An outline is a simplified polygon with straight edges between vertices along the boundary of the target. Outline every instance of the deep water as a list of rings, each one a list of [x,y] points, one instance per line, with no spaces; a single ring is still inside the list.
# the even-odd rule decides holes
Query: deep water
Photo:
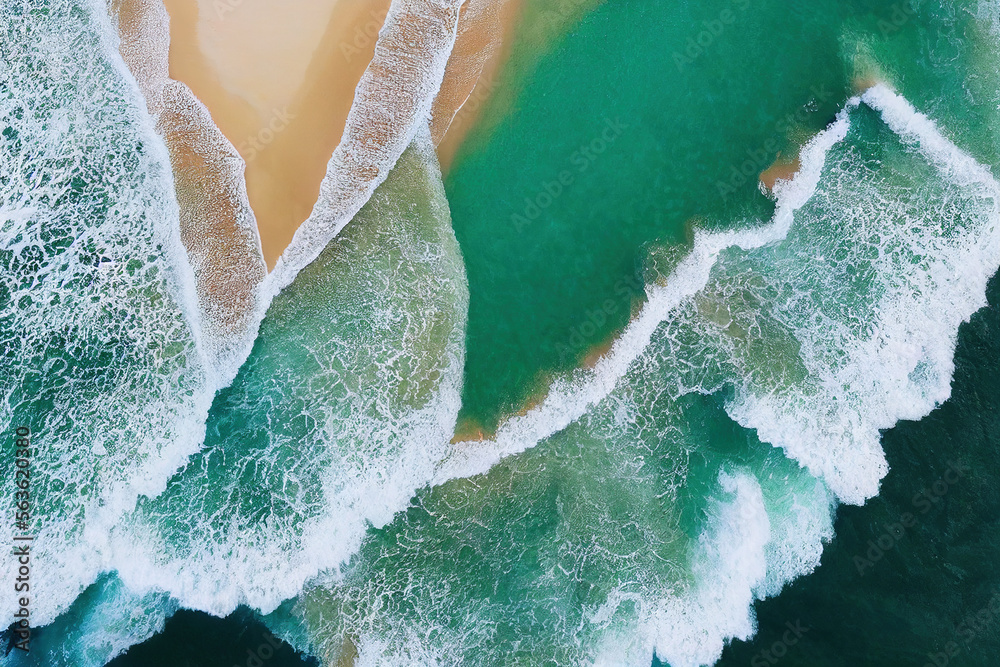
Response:
[[[244,607],[223,619],[202,613],[185,610],[178,611],[167,621],[164,631],[143,643],[130,648],[126,653],[108,663],[108,667],[260,667],[265,664],[269,667],[319,667],[320,663],[316,658],[304,656],[275,636]]]
[[[824,552],[821,566],[812,574],[792,583],[777,597],[756,604],[760,630],[751,642],[734,642],[717,664],[721,667],[779,665],[818,667],[848,665],[945,665],[995,667],[1000,653],[1000,474],[997,452],[1000,441],[1000,278],[994,277],[989,288],[990,305],[960,329],[952,398],[920,422],[902,422],[885,433],[882,441],[891,467],[878,496],[862,507],[841,506],[835,523],[836,537]],[[953,464],[967,469],[961,477],[948,473],[953,484],[939,482]],[[786,635],[788,622],[809,629],[799,638]],[[901,532],[897,526],[906,513],[915,516],[915,524]],[[784,646],[784,639],[797,639],[796,644]]]

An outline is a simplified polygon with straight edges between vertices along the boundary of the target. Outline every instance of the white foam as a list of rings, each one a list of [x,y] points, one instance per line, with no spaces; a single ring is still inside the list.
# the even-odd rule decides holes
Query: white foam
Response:
[[[384,179],[419,131],[428,124],[434,99],[442,83],[447,62],[456,39],[459,11],[463,0],[393,0],[377,41],[374,56],[358,84],[343,136],[328,165],[317,202],[310,217],[300,226],[269,277],[268,292],[272,295],[289,285],[300,270],[310,264],[361,208]]]
[[[243,603],[267,613],[300,591],[305,581],[326,570],[335,570],[356,552],[370,525],[383,526],[407,506],[415,491],[428,483],[454,429],[460,404],[467,298],[464,272],[427,126],[415,139],[415,153],[407,168],[418,175],[395,190],[373,196],[366,226],[338,240],[317,284],[315,275],[292,299],[320,288],[325,296],[311,308],[335,316],[314,323],[318,338],[299,337],[287,321],[282,330],[270,329],[271,352],[294,359],[306,347],[319,368],[308,370],[254,358],[248,368],[265,370],[246,377],[252,388],[250,410],[267,411],[267,422],[307,419],[316,425],[288,442],[286,430],[275,428],[265,448],[244,449],[239,440],[220,439],[175,480],[176,490],[142,505],[134,517],[113,531],[116,570],[131,590],[166,590],[184,606],[224,616]],[[253,496],[256,487],[288,489],[273,494],[272,503],[296,508],[289,516],[257,506],[248,517],[244,495]],[[400,197],[416,184],[434,216],[432,220],[412,220],[412,202]],[[205,458],[226,455],[239,459],[222,471],[205,473]],[[408,383],[426,385],[426,395],[415,408]],[[282,378],[280,396],[271,396],[271,371]],[[385,317],[385,325],[358,326],[358,321]],[[261,426],[255,422],[245,425],[252,442]],[[277,351],[281,331],[288,351]],[[207,498],[211,494],[223,496],[220,504]],[[302,415],[287,412],[301,405]],[[175,527],[177,514],[185,527]]]
[[[771,223],[761,228],[725,233],[696,232],[692,250],[663,283],[647,286],[647,302],[604,357],[590,370],[582,370],[554,382],[545,401],[525,414],[511,418],[502,424],[493,440],[485,442],[459,443],[442,464],[435,478],[434,484],[483,473],[503,458],[522,452],[569,425],[585,414],[589,408],[609,395],[633,364],[649,346],[657,327],[680,306],[704,288],[717,259],[723,250],[735,246],[749,250],[783,238],[792,222],[793,213],[808,201],[818,183],[827,151],[845,137],[849,126],[848,111],[859,102],[855,97],[831,126],[815,137],[801,151],[802,168],[793,181],[780,184],[776,189],[779,198],[776,213]]]
[[[762,439],[780,447],[826,481],[844,502],[859,503],[877,494],[879,483],[888,469],[880,444],[880,432],[903,419],[920,419],[949,397],[958,326],[985,304],[986,283],[1000,262],[1000,188],[989,172],[944,137],[933,123],[885,86],[875,86],[861,100],[879,112],[887,126],[935,167],[945,187],[958,189],[936,205],[921,201],[914,205],[892,199],[896,194],[873,191],[863,195],[864,175],[838,174],[842,188],[855,188],[855,192],[824,193],[821,198],[824,215],[841,216],[851,247],[840,251],[871,267],[879,294],[865,308],[863,323],[844,322],[819,310],[809,319],[794,310],[808,308],[815,295],[796,295],[780,306],[776,317],[794,331],[810,380],[795,395],[742,386],[728,411],[742,425],[755,428]],[[798,249],[802,258],[822,249]],[[828,265],[822,258],[815,266],[818,272]],[[830,281],[837,281],[837,272],[830,268]],[[872,219],[880,213],[886,220]],[[861,259],[868,252],[874,259]]]
[[[5,45],[11,58],[0,63],[8,94],[0,97],[0,113],[18,134],[0,153],[5,192],[0,193],[0,245],[10,256],[35,257],[38,266],[5,271],[4,281],[18,307],[7,332],[14,360],[4,371],[2,422],[30,420],[38,449],[33,462],[37,541],[33,550],[32,611],[35,625],[50,622],[107,566],[106,531],[145,494],[154,496],[200,443],[211,398],[211,376],[197,334],[197,317],[192,276],[177,234],[177,218],[166,157],[136,91],[129,88],[121,61],[110,57],[115,41],[104,7],[90,1],[81,8],[65,3],[49,3],[47,14],[0,14],[10,35],[27,28],[17,22],[30,20],[30,40]],[[0,614],[11,614],[13,598],[0,601]],[[9,542],[13,526],[4,522],[0,535]],[[90,355],[103,347],[107,356],[97,360]],[[89,182],[94,190],[82,195],[79,188]],[[9,577],[13,561],[7,558],[3,569]],[[64,360],[53,357],[61,341]],[[28,403],[48,399],[30,411]],[[64,242],[57,250],[53,236]]]
[[[530,564],[494,596],[467,593],[465,587],[480,588],[480,582],[465,581],[444,562],[456,556],[449,550],[484,539],[484,549],[495,539],[471,526],[473,537],[453,534],[454,542],[434,529],[403,532],[385,567],[367,570],[343,589],[331,584],[332,605],[324,607],[324,598],[312,592],[315,607],[305,616],[320,653],[335,661],[346,631],[357,647],[357,665],[438,665],[505,661],[537,665],[553,659],[561,664],[648,665],[653,652],[675,667],[692,667],[716,662],[728,637],[750,638],[756,629],[752,601],[775,592],[772,585],[817,567],[823,542],[832,536],[833,508],[827,488],[803,471],[779,484],[767,479],[764,486],[748,468],[719,472],[717,489],[705,505],[705,526],[695,538],[667,535],[678,527],[648,526],[650,542],[641,547],[644,552],[661,551],[658,557],[634,560],[628,556],[635,544],[627,546],[615,538],[617,521],[606,515],[598,521],[611,530],[589,540],[572,524],[590,511],[602,509],[603,503],[587,494],[580,498],[567,488],[564,500],[568,513],[559,512],[558,546],[550,537],[518,544],[545,563],[533,574]],[[602,591],[608,583],[587,578],[599,572],[613,573],[618,583],[594,605],[550,597],[567,591]],[[414,599],[401,614],[386,588],[404,580],[412,588]],[[392,567],[440,559],[445,571],[419,570],[393,576]],[[498,624],[521,630],[515,644],[492,637]],[[450,502],[423,506],[435,515],[446,514]],[[496,520],[492,510],[472,516],[489,524]],[[688,542],[680,561],[673,554],[679,539]],[[564,567],[574,561],[586,568],[586,573]],[[506,596],[520,587],[527,598]],[[532,513],[519,521],[539,521],[542,517]],[[447,533],[457,528],[441,515]],[[510,618],[510,613],[522,613],[531,620]],[[412,559],[417,550],[426,550],[423,557]],[[584,609],[563,610],[582,603]]]

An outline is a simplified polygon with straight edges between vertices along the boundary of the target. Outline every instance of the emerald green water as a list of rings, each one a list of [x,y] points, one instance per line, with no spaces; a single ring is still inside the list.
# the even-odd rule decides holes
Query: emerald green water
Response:
[[[969,59],[987,57],[967,43],[983,36],[970,19],[950,20],[955,9],[925,2],[918,11],[890,1],[815,2],[805,6],[780,2],[719,0],[702,3],[606,1],[538,52],[537,30],[527,29],[499,80],[497,91],[445,179],[455,227],[466,258],[471,296],[463,415],[490,427],[515,410],[553,374],[578,365],[591,347],[602,343],[627,322],[633,300],[641,296],[638,266],[649,243],[683,244],[693,221],[700,226],[732,226],[745,217],[766,218],[773,204],[758,190],[756,177],[781,153],[787,159],[807,137],[824,127],[850,94],[852,78],[885,77],[946,127],[977,137],[967,148],[987,163],[995,162],[996,142],[989,130],[993,118],[977,104],[995,94],[991,78],[958,76],[950,62],[984,69]],[[556,10],[559,3],[530,2],[530,17]],[[688,52],[692,38],[708,45]],[[746,166],[747,179],[733,172]],[[723,27],[717,36],[705,30]]]
[[[487,110],[486,121],[464,146],[445,182],[456,231],[466,259],[471,295],[463,414],[492,427],[502,415],[515,411],[546,375],[576,366],[592,346],[599,344],[628,321],[632,300],[642,295],[636,274],[648,243],[685,243],[692,220],[708,226],[732,225],[742,217],[766,218],[772,203],[758,191],[756,175],[772,163],[778,152],[792,156],[798,144],[828,123],[850,93],[850,74],[840,54],[839,27],[854,14],[843,2],[823,2],[791,7],[781,2],[738,3],[727,0],[692,3],[609,0],[585,16],[566,36],[552,44],[531,69],[516,52],[501,81],[495,104],[509,114],[494,125]],[[734,21],[692,63],[678,67],[672,54],[728,9]],[[545,205],[564,171],[573,179],[547,206],[532,208],[530,200]],[[748,178],[732,175],[749,161]],[[865,3],[881,10],[891,3]],[[589,156],[579,149],[592,145]]]

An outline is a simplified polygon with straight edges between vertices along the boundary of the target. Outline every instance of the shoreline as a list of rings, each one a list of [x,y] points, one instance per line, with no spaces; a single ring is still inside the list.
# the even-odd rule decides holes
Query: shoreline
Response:
[[[213,121],[245,161],[246,191],[256,219],[267,268],[272,270],[300,225],[309,217],[316,203],[329,161],[341,140],[358,83],[374,54],[377,34],[389,9],[389,0],[316,0],[291,20],[277,8],[245,0],[210,3],[205,0],[163,0],[170,18],[169,76],[186,84],[209,110]]]
[[[523,16],[523,0],[471,0],[463,8],[459,21],[459,33],[445,72],[445,79],[433,106],[431,129],[442,173],[447,174],[459,149],[479,119],[483,108],[497,88],[497,80],[503,68],[510,60],[515,29]]]
[[[255,221],[247,200],[240,160],[188,87],[168,76],[168,46],[165,37],[169,19],[161,0],[116,0],[107,7],[119,33],[121,56],[137,83],[153,122],[168,152],[178,207],[180,237],[195,275],[198,308],[203,316],[207,342],[213,362],[225,369],[240,355],[240,349],[251,329],[257,307],[258,287],[266,273]]]

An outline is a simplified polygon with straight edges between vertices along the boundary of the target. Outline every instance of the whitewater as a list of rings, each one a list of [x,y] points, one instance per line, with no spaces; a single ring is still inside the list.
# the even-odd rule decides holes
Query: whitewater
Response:
[[[985,304],[986,283],[1000,264],[1000,188],[989,170],[952,143],[932,120],[882,83],[849,100],[832,124],[803,147],[799,174],[775,188],[772,220],[739,220],[726,232],[697,231],[690,249],[654,248],[647,263],[646,303],[598,363],[555,380],[541,404],[504,422],[490,440],[451,443],[460,407],[468,286],[427,124],[455,33],[457,4],[408,1],[394,4],[375,53],[389,61],[409,47],[414,21],[428,23],[411,88],[394,92],[372,74],[362,81],[342,144],[333,156],[315,209],[272,274],[257,277],[251,315],[226,342],[202,295],[206,271],[184,246],[170,155],[138,84],[119,55],[114,27],[100,4],[55,3],[43,17],[26,3],[4,2],[0,82],[0,260],[2,264],[3,422],[8,430],[30,421],[39,448],[36,623],[62,629],[40,645],[32,664],[100,665],[153,634],[178,607],[224,615],[247,604],[289,642],[334,664],[346,645],[354,646],[357,665],[483,663],[646,664],[653,653],[675,667],[713,663],[727,640],[754,634],[752,603],[816,568],[838,503],[860,504],[875,495],[887,470],[879,433],[902,419],[919,419],[949,397],[958,326]],[[738,452],[712,450],[693,415],[720,411],[755,434]],[[368,153],[364,131],[370,124],[392,128]],[[12,615],[12,598],[3,596],[0,611]],[[486,591],[476,582],[505,581]],[[694,534],[682,525],[697,515]]]

